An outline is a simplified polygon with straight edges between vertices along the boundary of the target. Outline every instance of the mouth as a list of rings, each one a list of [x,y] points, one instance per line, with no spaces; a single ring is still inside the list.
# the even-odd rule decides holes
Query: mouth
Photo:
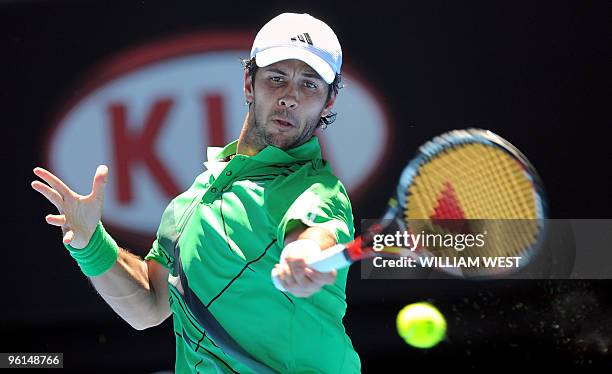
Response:
[[[293,123],[290,122],[282,119],[273,119],[272,122],[273,122],[282,130],[288,130],[294,127]]]

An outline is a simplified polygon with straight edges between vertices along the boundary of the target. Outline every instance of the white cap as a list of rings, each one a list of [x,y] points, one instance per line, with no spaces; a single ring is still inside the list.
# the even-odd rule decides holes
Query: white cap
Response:
[[[283,60],[298,59],[309,65],[323,78],[326,83],[330,84],[335,80],[335,75],[340,73],[342,61],[342,50],[336,34],[327,24],[307,14],[284,13],[275,17],[262,27],[254,40],[251,52],[251,58],[255,57],[257,66],[264,67]]]

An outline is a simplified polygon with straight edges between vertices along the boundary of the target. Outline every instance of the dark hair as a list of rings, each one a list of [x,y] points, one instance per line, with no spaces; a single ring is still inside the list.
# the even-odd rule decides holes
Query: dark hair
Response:
[[[336,74],[333,82],[329,84],[327,97],[326,102],[330,100],[332,96],[332,91],[336,96],[340,90],[344,87],[341,83],[342,78],[341,74]],[[258,69],[258,67],[255,61],[255,57],[250,59],[243,59],[242,63],[253,83],[253,88],[255,81],[255,75]],[[324,129],[326,128],[336,120],[337,113],[331,112],[327,116],[321,117],[318,126]]]

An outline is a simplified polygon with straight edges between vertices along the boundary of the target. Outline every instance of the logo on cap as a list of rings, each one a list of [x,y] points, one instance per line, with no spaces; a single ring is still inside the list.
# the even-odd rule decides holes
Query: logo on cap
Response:
[[[313,45],[312,39],[311,39],[309,34],[308,33],[304,33],[291,38],[291,41],[296,42],[299,40],[300,42],[307,43],[310,45]]]

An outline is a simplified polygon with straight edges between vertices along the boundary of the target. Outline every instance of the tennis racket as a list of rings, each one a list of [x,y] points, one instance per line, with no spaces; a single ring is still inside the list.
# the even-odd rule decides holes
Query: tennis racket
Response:
[[[367,227],[363,235],[346,244],[338,244],[306,259],[308,266],[318,271],[325,272],[345,267],[357,261],[376,256],[396,256],[417,259],[437,270],[457,277],[502,276],[525,267],[535,255],[542,243],[546,227],[547,204],[542,183],[535,169],[523,154],[509,142],[492,132],[480,129],[467,129],[450,131],[434,138],[420,147],[416,155],[402,171],[395,195],[389,201],[387,210],[383,217]],[[483,235],[468,248],[457,249],[457,238],[469,236]],[[380,239],[392,234],[401,233],[401,243],[397,240],[381,241]],[[273,281],[278,289],[284,289],[274,276]],[[473,266],[477,258],[481,261],[488,258],[487,263],[479,262],[479,266]],[[507,259],[520,259],[508,266]],[[493,260],[501,258],[505,260],[496,264]],[[444,266],[450,263],[460,266]]]

